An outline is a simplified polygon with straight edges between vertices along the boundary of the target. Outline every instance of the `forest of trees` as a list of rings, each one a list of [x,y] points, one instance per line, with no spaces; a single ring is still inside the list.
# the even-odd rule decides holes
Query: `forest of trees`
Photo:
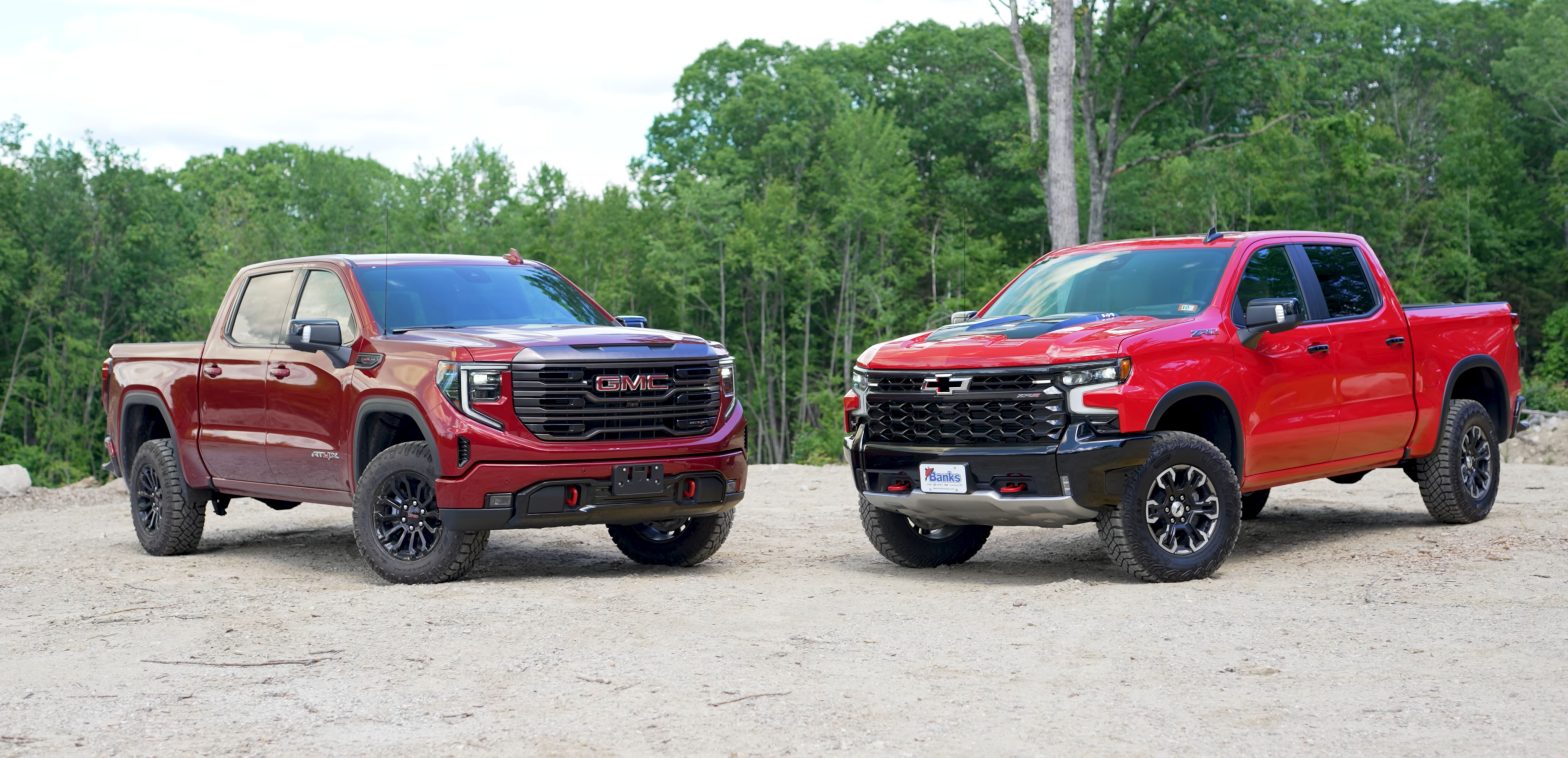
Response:
[[[632,182],[584,194],[548,164],[519,173],[505,156],[477,142],[405,174],[337,149],[282,143],[195,157],[178,170],[148,169],[131,147],[95,140],[31,139],[21,115],[0,126],[0,462],[22,462],[40,484],[61,484],[96,472],[102,460],[98,368],[112,342],[201,338],[236,267],[273,258],[332,252],[454,252],[499,254],[512,247],[557,267],[615,312],[649,314],[654,324],[723,340],[736,355],[758,462],[829,460],[838,448],[836,405],[853,359],[866,345],[943,322],[950,311],[976,307],[1033,257],[1076,240],[1050,240],[1043,192],[1046,142],[1031,137],[1020,63],[1027,60],[1044,93],[1051,13],[1024,5],[1017,53],[1004,15],[988,25],[895,24],[862,43],[807,48],[753,41],[703,52],[676,83],[671,108],[648,127],[646,154],[631,158]],[[1085,236],[1128,237],[1222,229],[1300,228],[1355,232],[1371,241],[1407,301],[1506,299],[1520,312],[1531,405],[1561,408],[1568,397],[1568,0],[1445,2],[1437,0],[1206,0],[1202,2],[1079,0],[1074,28],[1077,184]]]

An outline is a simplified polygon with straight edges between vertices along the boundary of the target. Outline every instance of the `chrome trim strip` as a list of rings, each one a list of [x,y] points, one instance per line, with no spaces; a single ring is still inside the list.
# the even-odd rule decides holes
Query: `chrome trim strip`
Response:
[[[942,494],[917,492],[903,494],[861,492],[862,496],[874,507],[899,513],[919,522],[960,525],[1024,526],[1059,527],[1095,520],[1099,511],[1079,505],[1071,496],[1049,497],[1004,497],[993,491],[979,491],[966,494]]]

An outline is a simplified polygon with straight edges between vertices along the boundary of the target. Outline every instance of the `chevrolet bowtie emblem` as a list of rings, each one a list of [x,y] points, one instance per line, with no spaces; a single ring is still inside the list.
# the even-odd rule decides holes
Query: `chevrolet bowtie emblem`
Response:
[[[957,392],[967,391],[972,378],[967,376],[955,377],[950,374],[939,374],[925,378],[921,390],[938,394],[951,394]]]

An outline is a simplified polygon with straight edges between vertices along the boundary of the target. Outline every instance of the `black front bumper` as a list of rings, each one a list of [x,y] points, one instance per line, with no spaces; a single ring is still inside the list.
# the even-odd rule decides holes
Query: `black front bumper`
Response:
[[[1148,434],[1097,435],[1087,422],[1069,425],[1059,445],[944,447],[899,445],[864,441],[864,426],[846,440],[858,490],[874,505],[928,522],[966,524],[1058,526],[1090,520],[1102,509],[1118,504],[1128,476],[1147,460],[1155,438]],[[962,495],[922,493],[917,484],[908,492],[888,492],[888,486],[900,478],[918,484],[920,464],[965,464],[969,475],[968,492]],[[1002,481],[1025,484],[1021,491],[1002,493],[998,486]]]
[[[516,493],[489,495],[481,508],[445,508],[440,510],[442,526],[460,531],[539,528],[562,526],[604,524],[629,524],[713,515],[734,509],[744,497],[743,491],[727,492],[723,475],[712,472],[671,478],[661,492],[646,495],[617,496],[609,480],[578,479],[541,482]],[[579,501],[574,505],[567,505],[568,487],[577,488]],[[693,480],[695,491],[689,496],[683,495],[681,485],[688,479]]]

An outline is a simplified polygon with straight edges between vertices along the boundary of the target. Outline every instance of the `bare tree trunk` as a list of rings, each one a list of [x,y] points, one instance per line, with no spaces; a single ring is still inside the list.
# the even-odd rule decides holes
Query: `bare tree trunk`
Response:
[[[13,390],[16,384],[17,373],[20,365],[20,355],[24,347],[33,314],[33,309],[29,308],[26,315],[17,348],[11,364],[11,370],[3,398],[0,402],[0,431],[4,428],[4,422]]]
[[[1048,156],[1046,189],[1051,243],[1054,249],[1078,244],[1080,235],[1076,183],[1076,168],[1074,155],[1073,92],[1074,58],[1073,0],[1052,0],[1052,10],[1047,87],[1048,108],[1047,121]]]
[[[1017,69],[1021,77],[1024,89],[1030,141],[1031,145],[1038,146],[1042,141],[1041,112],[1033,66],[1022,39],[1021,30],[1021,21],[1017,0],[1008,0],[1008,26],[1017,62]],[[1036,173],[1044,198],[1048,221],[1048,231],[1052,248],[1061,247],[1057,242],[1051,178],[1046,167],[1038,167]]]

